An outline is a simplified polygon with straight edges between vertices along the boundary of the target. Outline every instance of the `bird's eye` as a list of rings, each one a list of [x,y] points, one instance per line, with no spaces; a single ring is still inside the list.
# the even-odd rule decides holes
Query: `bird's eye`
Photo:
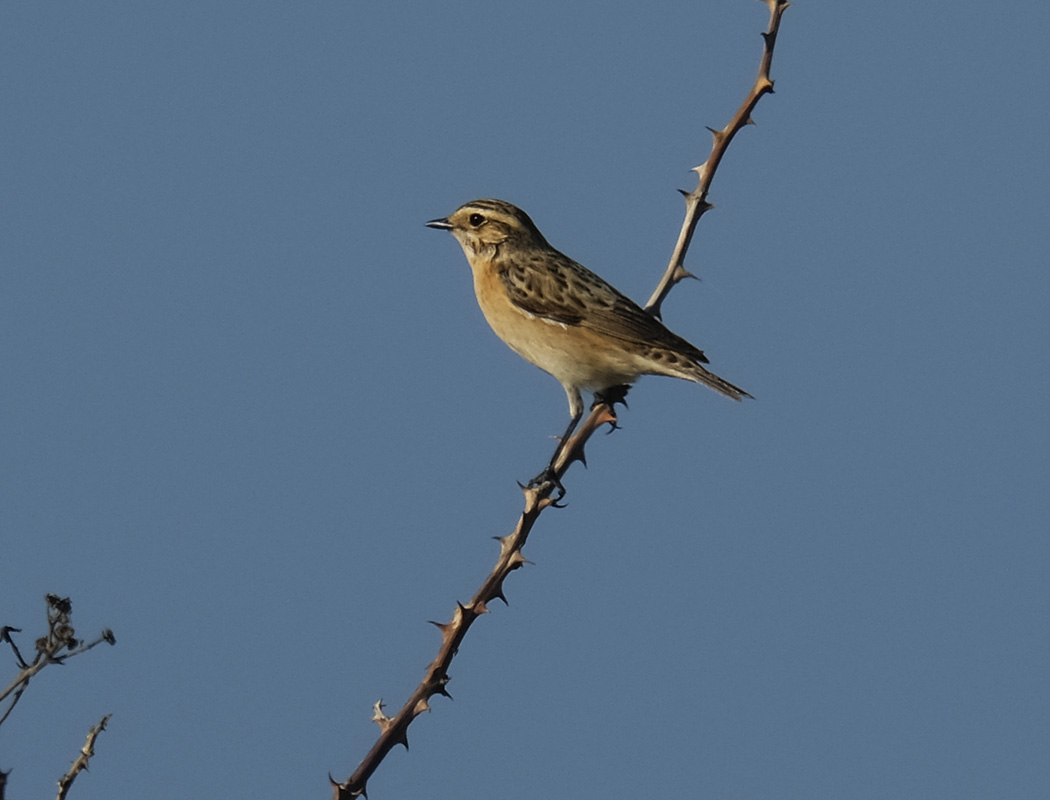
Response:
[[[485,218],[482,214],[476,213],[472,213],[469,218],[469,223],[472,227],[477,228],[485,222]]]

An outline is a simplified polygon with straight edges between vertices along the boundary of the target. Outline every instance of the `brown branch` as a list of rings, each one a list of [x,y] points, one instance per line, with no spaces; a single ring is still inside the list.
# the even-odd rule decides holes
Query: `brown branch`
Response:
[[[95,742],[99,734],[104,730],[111,715],[106,715],[89,731],[85,744],[82,748],[78,757],[73,763],[70,769],[58,782],[59,789],[56,800],[65,800],[69,790],[77,776],[83,771],[87,770],[89,762],[94,753]]]
[[[713,137],[712,149],[706,161],[693,169],[698,175],[698,187],[692,192],[683,192],[686,199],[686,212],[684,221],[668,266],[656,288],[644,308],[659,319],[663,301],[677,282],[692,276],[684,267],[684,260],[694,232],[701,216],[714,206],[706,201],[713,178],[724,155],[735,135],[747,124],[753,124],[751,114],[762,96],[773,91],[774,84],[770,77],[770,68],[781,17],[790,4],[784,0],[763,0],[770,9],[769,29],[763,33],[764,47],[757,77],[746,99],[726,126],[719,130],[709,128]]]
[[[558,443],[553,464],[554,481],[548,481],[541,486],[522,487],[525,497],[524,508],[513,533],[499,538],[501,548],[497,562],[468,603],[459,603],[448,623],[434,623],[442,633],[442,641],[437,655],[428,667],[424,678],[394,717],[385,716],[382,699],[374,705],[373,719],[381,728],[379,738],[346,782],[339,783],[330,777],[334,800],[350,800],[366,795],[366,784],[387,754],[398,744],[408,747],[407,730],[415,718],[430,708],[429,701],[436,693],[448,697],[449,668],[469,628],[495,598],[506,602],[502,586],[510,573],[527,563],[522,550],[535,523],[546,508],[558,505],[551,494],[560,488],[560,480],[574,461],[584,461],[584,446],[597,429],[606,424],[616,427],[615,402],[623,399],[609,394],[609,399],[596,402],[588,417],[568,440]],[[695,169],[700,179],[695,192],[686,193],[687,213],[671,262],[645,308],[659,318],[661,304],[676,283],[689,275],[682,264],[699,217],[712,206],[705,201],[714,174],[732,138],[750,119],[750,114],[762,96],[773,91],[769,70],[780,19],[789,4],[784,0],[763,0],[770,9],[769,30],[763,34],[765,46],[757,79],[748,97],[727,126],[720,131],[713,131],[714,145],[706,162]]]
[[[378,739],[354,772],[344,783],[338,783],[330,777],[334,800],[348,800],[365,795],[367,781],[391,749],[398,744],[408,747],[407,732],[409,726],[418,715],[429,709],[429,700],[436,694],[450,696],[445,687],[449,680],[448,669],[471,625],[482,614],[487,613],[489,605],[495,598],[507,603],[502,586],[510,573],[527,563],[522,550],[534,525],[543,511],[557,503],[551,496],[557,487],[552,481],[537,487],[523,487],[525,498],[524,508],[513,532],[499,539],[500,553],[495,565],[468,603],[459,603],[448,623],[434,623],[441,631],[442,641],[437,655],[428,667],[424,678],[394,717],[384,715],[382,700],[374,705],[373,719],[382,729]],[[559,481],[574,461],[584,461],[584,446],[596,430],[607,423],[615,426],[617,418],[610,402],[596,404],[587,418],[563,446],[559,444],[560,452],[554,465],[554,475]]]

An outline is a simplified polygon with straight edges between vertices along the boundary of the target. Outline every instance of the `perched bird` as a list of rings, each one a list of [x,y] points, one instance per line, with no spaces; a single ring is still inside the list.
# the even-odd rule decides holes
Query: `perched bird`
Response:
[[[559,380],[567,395],[571,419],[563,441],[571,434],[583,413],[582,390],[601,393],[631,384],[644,374],[671,376],[704,384],[737,401],[751,395],[704,368],[708,360],[702,351],[677,335],[602,278],[552,247],[526,213],[510,203],[493,199],[481,199],[464,204],[448,217],[429,221],[426,226],[450,231],[463,249],[473,273],[475,293],[482,312],[495,333],[515,352]]]

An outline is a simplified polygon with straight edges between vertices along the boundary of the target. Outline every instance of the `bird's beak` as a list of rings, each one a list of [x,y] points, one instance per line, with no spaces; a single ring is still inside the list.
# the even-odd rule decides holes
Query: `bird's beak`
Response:
[[[438,218],[427,222],[424,224],[428,227],[445,230],[451,230],[453,226],[452,225],[447,218]]]

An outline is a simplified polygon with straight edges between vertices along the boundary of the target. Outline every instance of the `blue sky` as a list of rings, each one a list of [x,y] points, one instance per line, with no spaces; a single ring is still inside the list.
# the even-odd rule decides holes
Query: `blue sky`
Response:
[[[514,4],[187,3],[165,6],[126,2],[10,4],[0,8],[0,364],[0,623],[24,628],[24,647],[42,632],[45,592],[71,596],[80,633],[112,627],[119,643],[40,674],[0,733],[0,768],[12,769],[9,797],[47,796],[100,716],[114,714],[76,799],[152,797],[328,797],[327,773],[345,779],[376,737],[370,707],[380,696],[396,709],[439,645],[431,626],[474,592],[521,508],[516,482],[539,471],[566,419],[559,385],[506,349],[483,324],[459,247],[422,224],[475,197],[496,196],[525,207],[552,243],[643,302],[669,258],[693,168],[751,85],[767,15],[759,2]],[[545,514],[507,588],[511,604],[477,623],[451,670],[453,703],[438,698],[369,784],[370,797],[603,798],[618,794],[715,798],[1046,798],[1050,706],[1047,307],[1046,6],[1027,4],[799,3],[786,13],[773,70],[776,85],[724,161],[686,265],[703,279],[678,286],[663,309],[667,324],[707,351],[714,369],[758,398],[739,406],[686,382],[643,378],[616,433],[591,442],[588,467],[568,474],[569,508]]]

